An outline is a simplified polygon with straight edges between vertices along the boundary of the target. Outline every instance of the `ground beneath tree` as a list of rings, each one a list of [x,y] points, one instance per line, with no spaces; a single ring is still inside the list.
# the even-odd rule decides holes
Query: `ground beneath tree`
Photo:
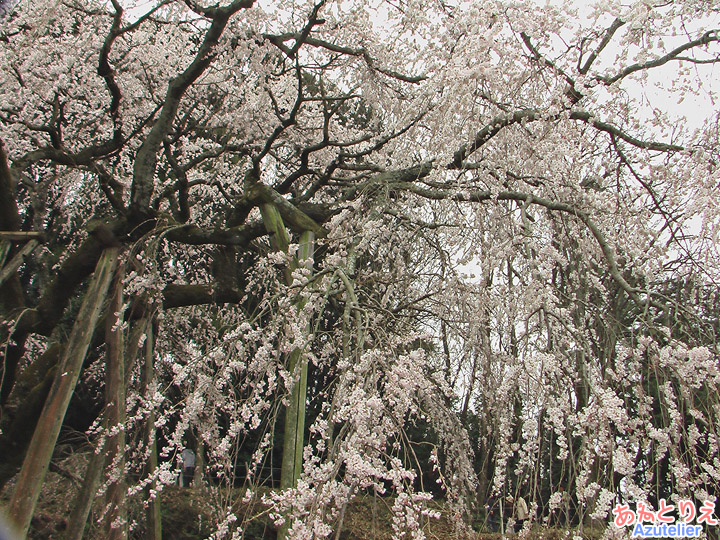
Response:
[[[197,540],[206,538],[214,532],[209,525],[213,518],[212,507],[219,501],[218,497],[225,497],[229,494],[220,490],[209,490],[205,488],[187,488],[169,487],[163,493],[163,537],[175,540]],[[393,534],[391,509],[393,501],[389,498],[360,496],[349,505],[343,523],[340,540],[390,540]],[[439,519],[426,519],[421,525],[427,539],[434,540],[500,540],[504,537],[499,533],[481,532],[482,523],[473,524],[474,530],[467,535],[458,531],[447,507],[441,502],[433,502],[431,506],[441,514]],[[255,518],[245,530],[244,540],[275,540],[277,531],[267,515],[267,509],[259,503],[254,505],[235,505],[234,510],[240,520],[244,516]],[[522,538],[529,540],[570,540],[578,532],[538,527]],[[586,529],[581,536],[584,540],[598,540],[602,535],[602,531]],[[236,500],[242,499],[240,490],[233,490]],[[506,535],[506,538],[519,538],[518,535]]]
[[[186,488],[168,486],[161,492],[163,538],[170,540],[197,540],[206,539],[215,532],[215,524],[223,520],[228,501],[242,501],[243,490],[202,486]],[[48,474],[28,538],[34,540],[61,539],[82,479],[67,469],[73,469],[66,460],[61,468]],[[339,540],[390,540],[392,533],[392,498],[360,496],[348,506]],[[502,540],[500,533],[483,532],[482,522],[476,522],[468,535],[457,530],[449,509],[443,502],[432,502],[432,509],[440,512],[440,519],[424,519],[422,529],[427,539],[448,540]],[[245,521],[243,540],[276,540],[276,529],[269,517],[267,508],[258,500],[252,504],[233,502],[233,510],[239,521]],[[572,538],[577,532],[543,528],[538,528],[522,538],[530,540],[562,540]],[[145,537],[143,508],[136,500],[129,508],[129,518],[134,524],[130,538],[141,540]],[[96,522],[99,517],[99,508],[94,508],[84,539],[103,540],[103,535]],[[584,531],[581,537],[588,540],[596,540],[602,536],[599,531]],[[6,489],[0,496],[0,504],[6,506],[11,492]]]

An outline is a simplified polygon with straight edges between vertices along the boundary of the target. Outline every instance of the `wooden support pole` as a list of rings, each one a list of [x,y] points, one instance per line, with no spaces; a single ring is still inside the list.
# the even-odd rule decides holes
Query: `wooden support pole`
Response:
[[[302,351],[296,347],[290,354],[288,360],[288,369],[296,381],[291,389],[285,414],[284,437],[281,470],[281,488],[285,489],[295,487],[302,471],[307,387],[307,363],[302,360]],[[276,250],[288,253],[289,237],[280,213],[274,204],[269,203],[260,206],[264,224],[271,237],[271,243]],[[312,270],[313,265],[315,234],[311,231],[305,231],[301,236],[298,259],[291,261],[285,269],[285,279],[288,284],[292,284],[292,272],[299,267],[299,263]],[[278,531],[278,540],[285,540],[290,524],[287,520]],[[300,301],[298,305],[300,310],[304,307],[305,301]],[[311,330],[309,326],[304,330],[309,334]]]
[[[124,269],[121,265],[116,272],[114,290],[107,310],[106,323],[106,412],[107,424],[110,434],[106,442],[107,455],[106,468],[109,472],[110,482],[105,495],[105,507],[102,527],[104,539],[112,540],[123,540],[127,538],[127,516],[125,500],[126,489],[125,474],[125,444],[126,398],[125,373],[124,334],[122,327],[123,319],[123,287]]]
[[[4,266],[6,258],[12,246],[10,240],[0,239],[0,270]]]
[[[0,274],[0,287],[8,279],[13,276],[19,267],[23,264],[25,257],[33,251],[38,244],[37,240],[30,240],[21,249],[6,265],[1,267]]]
[[[86,471],[82,487],[76,499],[75,505],[68,520],[68,528],[64,534],[64,540],[82,540],[86,525],[104,468],[105,460],[106,462],[104,451],[105,447],[104,443],[94,452],[92,452]],[[103,427],[106,427],[107,423],[103,421]]]
[[[106,439],[103,438],[99,445],[91,455],[86,469],[82,487],[76,499],[74,507],[68,521],[68,527],[63,536],[64,540],[82,540],[85,528],[106,462],[105,449]],[[125,349],[126,359],[134,359],[138,355],[140,334],[144,332],[148,324],[144,319],[137,323],[131,334],[129,341],[129,347]],[[126,388],[132,371],[126,363],[125,376],[125,382]],[[104,412],[101,431],[106,431],[108,425],[106,412]]]
[[[307,363],[302,361],[302,351],[296,347],[289,355],[288,368],[293,377],[297,377],[297,381],[291,391],[288,407],[286,409],[285,434],[281,475],[281,488],[295,487],[301,473],[303,453],[307,387]],[[302,234],[299,252],[299,260],[304,262],[306,268],[312,269],[312,260],[314,252],[314,234],[308,231]],[[304,307],[305,302],[301,300],[298,305],[299,310]],[[310,333],[310,328],[306,326],[305,333]]]
[[[272,188],[258,182],[251,190],[250,197],[253,200],[262,202],[261,211],[263,206],[270,206],[277,211],[287,225],[293,230],[297,232],[303,232],[308,231],[312,232],[319,237],[326,237],[327,231],[320,225]]]
[[[151,491],[155,492],[157,483],[153,480],[145,489],[145,499],[148,505],[145,511],[146,525],[145,540],[162,540],[161,502],[158,494],[152,495]],[[145,346],[145,360],[143,369],[142,388],[142,393],[147,396],[154,379],[154,337],[152,320],[147,327]],[[149,448],[150,454],[145,473],[149,476],[154,474],[158,464],[157,445],[155,430],[155,413],[150,411],[146,420],[144,443],[145,447]]]
[[[267,231],[270,235],[270,241],[273,249],[287,254],[289,249],[289,237],[282,218],[276,207],[272,204],[264,204],[260,206],[263,222]],[[290,283],[292,271],[295,269],[291,266],[287,266],[284,270],[284,275],[287,283]]]
[[[40,241],[44,241],[44,233],[32,231],[28,232],[20,231],[0,231],[0,240],[6,240],[12,242],[26,242],[32,239]]]
[[[119,249],[110,247],[103,252],[96,266],[95,272],[84,298],[64,352],[60,360],[59,368],[39,419],[21,469],[9,506],[9,512],[18,537],[26,538],[35,507],[69,403],[75,388],[83,363],[104,304],[117,262]]]

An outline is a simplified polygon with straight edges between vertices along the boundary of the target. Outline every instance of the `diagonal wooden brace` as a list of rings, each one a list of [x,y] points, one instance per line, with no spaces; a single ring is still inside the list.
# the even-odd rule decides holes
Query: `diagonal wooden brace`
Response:
[[[104,251],[96,265],[96,269],[81,306],[67,344],[60,361],[60,365],[41,414],[26,455],[9,506],[9,512],[19,538],[26,538],[37,501],[69,403],[77,383],[88,348],[108,295],[109,287],[117,265],[119,250],[115,248],[109,248]]]

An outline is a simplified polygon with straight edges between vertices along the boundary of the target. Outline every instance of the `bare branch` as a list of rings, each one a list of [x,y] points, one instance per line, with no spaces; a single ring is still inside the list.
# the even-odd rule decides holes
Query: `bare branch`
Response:
[[[111,102],[109,110],[114,126],[113,137],[113,141],[119,146],[122,140],[122,122],[119,113],[119,108],[122,97],[121,91],[115,79],[114,72],[109,62],[109,53],[116,38],[120,33],[120,26],[122,21],[123,9],[117,0],[113,0],[112,4],[115,9],[111,29],[106,37],[100,52],[97,73],[103,78],[105,82],[111,97]]]
[[[587,73],[598,56],[605,48],[608,45],[616,31],[626,23],[617,17],[606,31],[601,42],[595,50],[589,56],[584,65],[580,66],[582,59],[582,55],[578,60],[578,69],[581,74],[585,74]]]
[[[511,115],[501,115],[496,117],[477,132],[475,139],[471,144],[460,147],[455,153],[452,162],[447,164],[447,168],[454,169],[462,168],[466,159],[477,150],[499,133],[503,128],[523,122],[533,122],[538,120],[542,117],[540,111],[531,109],[517,111]],[[569,112],[569,119],[582,121],[600,130],[642,149],[667,152],[676,152],[686,150],[681,146],[672,144],[641,140],[630,135],[612,124],[596,119],[591,113],[581,110],[573,110]],[[548,119],[559,119],[562,113],[548,117]]]
[[[686,149],[682,146],[666,143],[662,143],[651,141],[645,141],[635,138],[613,125],[596,119],[588,112],[578,110],[570,112],[570,118],[574,120],[579,120],[587,123],[599,130],[607,133],[639,148],[656,151],[669,152],[678,152]]]
[[[624,78],[633,73],[643,70],[661,66],[673,60],[681,60],[680,54],[691,49],[711,43],[720,41],[720,35],[718,35],[719,30],[712,30],[707,32],[697,39],[689,42],[678,47],[667,54],[657,59],[642,63],[637,63],[627,67],[613,76],[599,76],[595,78],[608,86]]]
[[[355,48],[339,45],[320,39],[311,37],[307,37],[304,41],[307,45],[346,55],[362,58],[370,68],[389,77],[405,82],[416,84],[428,79],[425,75],[412,76],[403,74],[396,71],[379,65],[364,48]],[[280,36],[270,35],[263,36],[289,55],[290,50],[283,43],[289,39],[299,40],[298,34],[284,34]]]
[[[142,214],[149,210],[154,186],[154,178],[157,162],[157,153],[163,140],[170,131],[182,98],[189,87],[198,79],[213,60],[215,56],[212,52],[223,33],[231,16],[241,9],[251,7],[254,0],[238,0],[224,8],[208,8],[208,13],[212,13],[212,22],[193,61],[185,70],[170,81],[159,117],[137,153],[133,169],[133,180],[131,194],[131,205],[134,212]]]

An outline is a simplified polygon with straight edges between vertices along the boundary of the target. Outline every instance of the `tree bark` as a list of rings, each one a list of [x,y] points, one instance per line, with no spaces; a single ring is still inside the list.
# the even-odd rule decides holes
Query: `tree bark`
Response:
[[[21,469],[9,508],[18,536],[26,537],[40,490],[45,477],[66,411],[74,390],[96,325],[98,321],[118,259],[118,248],[111,248],[104,251],[97,265],[95,274],[84,299],[51,389],[42,412]]]
[[[0,229],[13,231],[20,228],[20,219],[17,206],[15,190],[15,184],[8,163],[8,158],[4,146],[4,142],[0,138]]]

